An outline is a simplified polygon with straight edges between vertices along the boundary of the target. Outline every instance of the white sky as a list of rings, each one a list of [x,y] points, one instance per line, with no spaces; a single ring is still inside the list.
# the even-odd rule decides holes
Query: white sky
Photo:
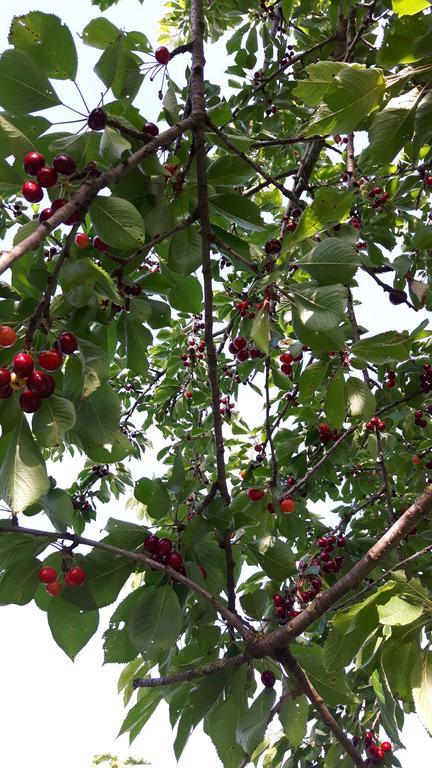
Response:
[[[99,631],[73,664],[53,641],[45,616],[32,604],[23,608],[16,606],[1,607],[0,658],[1,711],[0,764],[8,768],[90,768],[93,754],[109,752],[125,757],[129,755],[146,758],[156,768],[175,768],[176,764],[171,747],[173,739],[166,710],[162,704],[130,750],[126,736],[114,740],[125,714],[121,699],[117,694],[117,681],[122,665],[102,665],[102,634],[113,608],[102,609]],[[403,307],[392,307],[374,282],[367,280],[367,302],[358,313],[359,322],[374,332],[415,327],[422,318]],[[123,0],[103,14],[121,28],[143,30],[153,44],[157,42],[157,24],[163,4],[160,0]],[[431,751],[431,741],[413,715],[403,733],[407,751],[398,755],[403,768],[416,768]],[[220,768],[221,764],[210,741],[198,728],[187,745],[178,768],[200,768],[205,757],[206,768]],[[101,84],[92,71],[100,52],[78,44],[80,63],[78,81],[88,101],[97,103]],[[78,34],[98,12],[88,0],[60,1],[55,4],[55,11]],[[22,0],[13,0],[12,4],[0,3],[0,51],[7,47],[7,34],[12,16],[36,9],[47,12],[53,12],[53,0],[39,0],[35,4]],[[157,119],[160,106],[157,96],[157,86],[147,83],[142,89],[135,103],[149,119]],[[208,77],[216,82],[221,71],[217,58],[226,50],[220,44],[208,52]],[[54,473],[60,486],[67,486],[79,463],[68,460],[61,467],[56,465]],[[106,516],[125,517],[124,503],[110,504],[89,535],[98,535]],[[251,412],[248,388],[241,389],[240,408]],[[181,77],[182,63],[176,58],[170,68],[174,77]],[[33,518],[29,524],[43,527],[43,522]],[[145,475],[151,474],[152,468],[146,460]],[[59,82],[55,86],[62,93]]]

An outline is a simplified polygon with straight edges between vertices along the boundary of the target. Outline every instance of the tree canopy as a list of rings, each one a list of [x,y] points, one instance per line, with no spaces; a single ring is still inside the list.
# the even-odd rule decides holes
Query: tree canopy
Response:
[[[101,607],[114,606],[104,637],[104,662],[122,665],[118,686],[128,710],[120,730],[135,740],[163,700],[168,704],[176,759],[200,722],[226,768],[344,768],[373,765],[397,766],[405,715],[415,712],[432,734],[432,532],[432,369],[429,319],[432,242],[432,13],[426,0],[374,0],[370,2],[291,0],[171,0],[161,21],[161,45],[154,50],[142,30],[119,29],[102,14],[113,0],[96,0],[95,18],[82,31],[82,41],[100,52],[95,70],[105,94],[101,100],[78,83],[75,37],[58,16],[35,11],[12,19],[8,48],[0,55],[0,227],[6,249],[0,255],[0,486],[0,605],[34,603],[45,614],[55,642],[73,660],[97,631]],[[394,307],[394,330],[372,333],[356,316],[371,284],[382,290],[382,301]],[[226,87],[207,79],[205,52],[224,40]],[[84,467],[65,489],[56,484],[56,463],[81,455]],[[118,500],[119,516],[109,520],[99,539],[88,538],[88,528],[112,499]],[[166,471],[155,477],[148,462],[150,435],[156,429],[164,444],[156,457]],[[161,111],[156,125],[140,106],[143,83]],[[398,307],[403,305],[418,315],[410,330],[399,328]],[[71,83],[77,98],[66,107],[58,94],[60,80]],[[184,79],[177,83],[170,75],[173,58],[184,63]],[[252,392],[257,412],[240,405],[243,391]],[[57,121],[69,108],[70,124]]]

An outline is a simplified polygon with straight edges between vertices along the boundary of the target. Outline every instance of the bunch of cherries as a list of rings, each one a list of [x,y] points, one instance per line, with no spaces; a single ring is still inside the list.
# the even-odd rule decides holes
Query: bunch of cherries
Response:
[[[385,423],[377,416],[373,416],[370,420],[366,425],[366,429],[371,432],[375,431],[375,430],[380,432],[384,430],[385,428]]]
[[[59,579],[57,570],[53,567],[45,566],[40,569],[38,576],[40,582],[46,585],[47,592],[52,596],[58,596],[62,592],[63,586]],[[82,585],[86,579],[85,571],[79,566],[75,566],[64,571],[64,583],[66,586],[73,587]]]
[[[392,744],[387,741],[383,741],[379,746],[375,739],[374,741],[374,734],[369,730],[365,732],[365,746],[367,753],[371,760],[374,765],[380,764],[384,761],[385,755],[392,752]]]
[[[21,352],[14,356],[12,363],[12,371],[4,367],[0,367],[0,399],[7,399],[12,395],[14,390],[23,390],[19,399],[21,410],[26,413],[34,413],[41,407],[42,399],[50,397],[55,392],[55,379],[47,371],[56,371],[62,364],[64,354],[71,355],[78,347],[77,339],[74,334],[68,331],[60,332],[53,349],[43,350],[38,353],[38,363],[43,370],[35,369],[35,363],[33,357],[25,351]],[[17,339],[15,332],[6,326],[1,326],[0,331],[0,340],[5,338],[5,334],[1,330],[6,328],[8,332],[12,331],[12,334],[6,334],[7,338],[11,340],[13,335]]]
[[[317,545],[320,549],[317,559],[322,569],[326,573],[339,573],[343,565],[344,559],[343,555],[336,555],[332,558],[331,553],[333,552],[335,545],[340,548],[344,548],[346,544],[346,539],[344,535],[336,536],[333,534],[329,534],[324,537],[319,537],[317,540]]]
[[[423,371],[425,372],[420,375],[420,384],[421,390],[425,393],[429,393],[432,389],[432,366],[428,364],[423,364]]]
[[[41,153],[34,151],[25,155],[23,163],[25,172],[32,176],[36,177],[36,181],[29,180],[25,182],[22,187],[22,195],[29,203],[37,203],[41,202],[44,196],[44,188],[49,189],[57,185],[59,179],[59,175],[70,177],[76,172],[76,164],[74,159],[68,154],[60,153],[54,157],[52,166],[46,165],[45,158]],[[39,221],[42,222],[50,218],[57,210],[63,206],[67,201],[62,198],[58,198],[51,203],[50,207],[43,209],[39,216]],[[71,225],[81,220],[82,212],[78,210],[64,223]]]
[[[251,344],[242,336],[238,336],[231,340],[228,346],[229,352],[234,355],[239,362],[243,362],[249,359],[255,359],[261,357],[263,354],[259,348]]]
[[[321,423],[318,428],[320,441],[323,445],[327,445],[330,442],[335,442],[340,436],[337,430],[331,430],[330,426],[326,423]]]
[[[143,546],[144,550],[150,554],[152,560],[169,566],[174,570],[178,571],[185,574],[182,554],[173,548],[173,542],[169,539],[165,537],[161,538],[154,534],[150,534],[145,538]]]
[[[240,300],[235,305],[235,309],[239,311],[241,317],[245,318],[247,314],[249,319],[253,319],[255,316],[255,312],[250,310],[250,303],[246,300]]]
[[[186,344],[188,344],[188,352],[182,353],[181,357],[182,363],[184,367],[189,367],[191,363],[195,363],[199,360],[204,359],[205,343],[206,342],[202,341],[197,342],[196,338],[190,338],[192,339],[186,340]]]

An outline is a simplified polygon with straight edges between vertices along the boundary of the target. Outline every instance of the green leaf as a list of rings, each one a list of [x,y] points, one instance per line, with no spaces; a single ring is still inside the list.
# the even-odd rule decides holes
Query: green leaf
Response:
[[[325,401],[324,408],[326,416],[331,425],[337,429],[340,429],[345,419],[347,403],[345,379],[342,371],[340,369],[333,378],[328,386]]]
[[[311,284],[300,285],[290,286],[294,297],[294,302],[301,321],[305,327],[318,331],[330,331],[337,326],[343,316],[346,307],[347,297],[347,292],[345,287],[341,285],[336,285],[319,287]]]
[[[306,136],[321,134],[340,132],[348,133],[353,131],[364,119],[368,115],[378,107],[385,92],[386,82],[382,73],[379,69],[366,68],[358,64],[354,64],[349,67],[345,67],[335,74],[333,86],[326,91],[323,99],[324,103],[306,130]]]
[[[346,704],[353,703],[355,696],[349,688],[347,682],[346,676],[344,672],[326,671],[323,664],[322,655],[322,649],[316,645],[304,646],[296,646],[292,648],[294,656],[300,665],[306,672],[310,680],[319,693],[330,707],[336,706],[339,704]]]
[[[412,702],[412,686],[411,679],[413,670],[421,653],[420,636],[418,629],[408,635],[407,639],[403,641],[398,637],[392,637],[386,640],[381,656],[383,669],[394,697],[399,698],[408,703]]]
[[[258,206],[249,199],[236,194],[225,193],[216,195],[210,198],[210,209],[215,212],[227,218],[229,222],[233,222],[247,230],[262,230],[264,226]]]
[[[348,409],[352,417],[359,417],[363,420],[368,420],[375,414],[376,408],[376,399],[365,382],[360,379],[353,377],[349,377],[347,381],[347,403]]]
[[[240,717],[236,731],[236,738],[237,742],[247,754],[251,755],[259,745],[263,738],[266,730],[268,717],[276,699],[276,692],[272,689],[267,688],[262,691],[254,701],[249,709]]]
[[[72,526],[74,518],[74,510],[70,495],[64,490],[57,488],[52,488],[41,498],[41,503],[52,524],[57,531],[64,531],[67,527]]]
[[[379,620],[381,624],[393,626],[404,626],[417,620],[423,614],[423,606],[410,603],[396,595],[394,595],[386,604],[378,606]]]
[[[99,196],[92,203],[89,210],[91,220],[97,235],[110,245],[121,250],[131,249],[144,244],[144,222],[139,212],[132,203],[124,199],[112,196],[106,197]]]
[[[191,275],[185,277],[179,275],[175,275],[176,287],[167,291],[167,296],[172,308],[182,311],[191,313],[198,314],[203,310],[203,300],[202,287],[200,281],[195,277]]]
[[[134,569],[133,562],[113,553],[100,550],[95,550],[79,561],[86,574],[86,582],[78,588],[74,587],[66,588],[64,598],[81,608],[88,610],[99,608],[112,604],[117,598],[122,588]]]
[[[129,312],[127,313],[125,322],[127,353],[127,367],[134,373],[140,375],[145,375],[148,369],[148,347],[152,344],[153,338],[149,329],[142,325],[138,325],[133,319]]]
[[[324,94],[334,83],[334,78],[346,65],[340,62],[328,61],[322,61],[317,63],[311,64],[304,68],[308,75],[308,78],[299,81],[293,91],[293,95],[300,101],[312,106],[318,106]]]
[[[409,15],[413,15],[418,13],[430,6],[430,2],[427,0],[392,0],[392,7],[395,13],[396,13],[400,16]]]
[[[409,353],[408,348],[404,345],[404,341],[407,341],[407,337],[394,331],[390,331],[366,338],[355,343],[352,347],[353,353],[361,359],[378,364],[383,364],[395,361],[403,362],[409,358]]]
[[[100,49],[105,50],[108,46],[110,44],[116,41],[122,34],[122,33],[114,24],[104,17],[99,17],[89,22],[82,32],[82,39],[85,44]]]
[[[189,275],[200,267],[202,259],[202,246],[201,237],[198,229],[192,227],[188,227],[176,233],[170,238],[168,256],[168,266],[174,273],[178,273],[185,276]]]
[[[109,379],[110,372],[107,352],[103,348],[83,339],[79,339],[79,345],[80,351],[84,361],[83,372],[83,382],[81,386],[81,391],[84,398],[89,397],[98,387]],[[67,379],[68,368],[71,359],[69,359],[66,366],[66,377]],[[75,376],[79,378],[80,373],[76,372]]]
[[[99,611],[85,611],[60,597],[50,599],[47,616],[50,629],[54,640],[73,662],[76,656],[88,642],[95,633],[98,627],[99,621]]]
[[[144,588],[142,587],[133,591],[118,605],[109,622],[109,627],[104,634],[104,663],[125,663],[136,659],[137,653],[136,649],[129,638],[127,624],[131,612],[140,601]]]
[[[108,126],[107,126],[103,132],[101,137],[100,148],[101,155],[105,162],[109,164],[115,163],[122,157],[123,153],[131,149],[131,145],[130,141],[117,131]]]
[[[35,150],[35,144],[32,137],[23,132],[16,124],[16,120],[5,113],[0,113],[0,134],[2,141],[6,143],[8,153],[18,156],[24,156],[27,152]],[[11,173],[18,174],[10,165],[6,163]]]
[[[402,746],[399,737],[399,726],[397,720],[397,710],[396,703],[392,696],[385,677],[383,669],[375,668],[371,676],[371,681],[379,705],[381,716],[381,725],[393,742],[398,746]]]
[[[432,736],[432,652],[428,650],[422,651],[418,654],[415,665],[412,672],[413,697],[417,714],[425,728]]]
[[[211,739],[216,749],[219,758],[224,768],[240,768],[244,760],[245,755],[243,749],[236,743],[235,738],[236,727],[239,715],[239,709],[238,702],[234,696],[231,695],[215,707],[211,711],[204,721],[204,731]]]
[[[3,531],[0,536],[0,570],[8,570],[10,567],[23,560],[27,561],[27,565],[31,561],[50,544],[50,540],[49,536],[45,541],[27,534],[21,534],[14,532],[9,533]],[[10,520],[1,521],[2,527],[6,527],[10,526]],[[56,534],[53,534],[53,540],[56,540]]]
[[[177,642],[182,628],[182,611],[175,592],[168,584],[162,587],[146,587],[141,596],[140,603],[131,613],[128,626],[129,636],[135,647],[143,654],[149,653],[156,654],[168,649]]]
[[[118,396],[109,384],[103,384],[87,398],[78,402],[76,408],[76,422],[74,430],[81,440],[98,445],[109,445],[117,437],[120,415],[120,401]]]
[[[325,190],[317,190],[313,201],[306,209],[299,219],[297,227],[294,232],[285,238],[282,254],[291,249],[293,245],[322,232],[328,229],[332,226],[345,221],[350,215],[352,203],[352,192],[348,190],[346,191],[337,191],[327,187]]]
[[[30,602],[33,598],[39,584],[38,575],[41,563],[32,557],[28,559],[16,563],[10,567],[0,579],[0,605],[13,604],[24,605]]]
[[[311,275],[316,282],[322,285],[329,285],[337,283],[348,283],[354,276],[361,259],[358,251],[349,242],[335,238],[327,238],[321,242],[313,249],[296,261],[296,264]]]
[[[268,577],[276,581],[281,582],[294,573],[295,569],[295,558],[289,546],[280,540],[277,540],[275,543],[269,546],[263,551],[258,551],[253,547],[258,561],[262,569]],[[252,545],[249,546],[252,550]]]
[[[77,287],[83,285],[88,286],[93,289],[95,293],[116,303],[121,304],[122,300],[112,278],[104,269],[89,258],[84,258],[78,260],[66,262],[61,271],[59,281],[64,292],[67,293]]]
[[[130,731],[130,743],[138,735],[155,711],[163,696],[163,689],[154,688],[156,689],[143,689],[140,694],[140,699],[129,711],[123,723],[119,732],[119,736]]]
[[[159,519],[169,513],[171,506],[171,500],[168,491],[160,478],[152,480],[147,478],[142,478],[135,484],[135,498],[139,501],[147,506],[147,514],[152,518]]]
[[[214,186],[244,186],[256,175],[256,172],[239,157],[232,155],[228,155],[218,158],[212,162],[208,169],[208,179],[210,184]]]
[[[109,45],[104,51],[94,68],[95,72],[107,88],[111,88],[114,95],[118,100],[128,96],[132,101],[137,94],[141,86],[143,79],[143,75],[140,70],[142,63],[140,58],[128,49],[126,40],[123,34],[119,39]]]
[[[0,496],[10,507],[16,513],[21,512],[38,500],[48,490],[49,482],[44,461],[32,435],[26,420],[23,415],[20,422],[14,430],[0,439],[5,449],[0,469]]]
[[[250,332],[250,337],[260,349],[263,352],[267,355],[269,354],[270,338],[270,318],[269,313],[266,308],[265,308],[258,311],[254,319],[253,320]]]
[[[24,15],[14,17],[9,34],[9,43],[19,50],[27,54],[45,73],[49,78],[58,79],[76,79],[78,61],[74,40],[68,27],[62,23],[59,17],[37,11],[33,11]]]
[[[278,716],[285,734],[288,740],[293,747],[298,747],[302,742],[306,734],[309,711],[309,703],[305,696],[302,695],[292,700],[287,700],[284,704]]]
[[[51,447],[59,445],[63,442],[66,433],[74,426],[76,418],[74,404],[65,398],[54,395],[42,401],[42,406],[35,414],[33,418],[32,427],[33,432],[40,445],[44,447]]]
[[[411,137],[414,129],[416,108],[419,101],[419,92],[416,88],[409,92],[390,100],[385,109],[377,113],[369,129],[369,145],[362,154],[359,161],[362,165],[378,163],[380,165],[391,162]]]
[[[13,49],[8,49],[0,56],[0,80],[2,84],[0,92],[0,103],[5,109],[13,114],[29,113],[50,108],[60,104],[58,97],[45,74],[27,54]]]
[[[300,393],[302,400],[307,401],[319,388],[323,381],[328,369],[328,363],[321,361],[316,361],[307,366],[302,373],[298,381]]]

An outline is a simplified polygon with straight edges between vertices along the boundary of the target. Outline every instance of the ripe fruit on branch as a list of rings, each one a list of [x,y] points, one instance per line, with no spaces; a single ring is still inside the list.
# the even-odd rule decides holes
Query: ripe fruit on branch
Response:
[[[45,166],[39,170],[37,174],[37,182],[41,187],[50,188],[56,185],[58,180],[58,175],[56,171],[53,167]]]
[[[265,494],[264,490],[256,488],[251,488],[247,490],[247,494],[249,498],[253,501],[258,501],[264,498]]]
[[[165,170],[169,172],[171,176],[174,175],[175,172],[177,167],[175,164],[171,163],[167,162],[169,163],[165,163],[163,167],[165,168]]]
[[[181,570],[183,563],[183,559],[180,553],[176,551],[172,551],[167,557],[166,564],[175,570]]]
[[[67,200],[62,198],[58,198],[51,202],[51,207],[53,211],[57,211],[58,210],[66,204]]]
[[[290,365],[293,361],[294,360],[293,356],[289,353],[284,353],[279,356],[279,359],[281,363]]]
[[[38,152],[34,151],[28,153],[24,158],[23,164],[25,172],[30,175],[36,176],[38,172],[45,164],[45,157]]]
[[[33,413],[37,411],[41,406],[42,401],[40,395],[26,388],[21,394],[19,400],[20,406],[23,412],[28,413]]]
[[[108,117],[105,111],[101,108],[96,108],[90,112],[87,122],[88,127],[92,130],[99,131],[104,129],[107,125]]]
[[[146,551],[150,553],[155,553],[159,541],[159,537],[155,535],[150,535],[145,539],[143,547],[144,547],[145,552]]]
[[[276,238],[267,241],[264,246],[265,253],[269,255],[278,254],[281,250],[282,244],[280,240]]]
[[[76,351],[78,348],[78,343],[76,337],[73,333],[68,331],[60,332],[58,339],[58,343],[60,347],[62,353],[69,355]]]
[[[161,46],[156,49],[155,53],[155,57],[158,63],[164,65],[165,65],[169,62],[170,58],[170,53],[168,49],[164,46]]]
[[[266,670],[262,672],[261,676],[261,680],[264,686],[268,688],[270,688],[274,687],[276,681],[274,673],[270,670]]]
[[[156,554],[163,556],[169,555],[172,550],[172,541],[167,538],[158,539],[155,550]]]
[[[286,514],[288,514],[292,513],[295,509],[295,503],[293,499],[288,498],[283,500],[280,504],[281,511]]]
[[[60,153],[54,157],[53,162],[53,166],[57,173],[68,176],[74,173],[76,169],[76,164],[74,159],[69,155],[64,153]]]
[[[0,347],[4,348],[8,348],[14,345],[17,339],[17,335],[13,329],[8,326],[4,325],[0,325]]]
[[[28,389],[43,398],[47,398],[53,394],[55,390],[55,381],[52,376],[42,371],[34,370],[27,379],[26,382]]]
[[[421,464],[421,460],[420,456],[417,455],[413,455],[412,458],[412,462],[414,465],[418,465]]]
[[[32,372],[34,368],[34,359],[27,353],[23,352],[17,354],[13,359],[13,369],[17,376],[21,378],[25,378],[29,376]]]
[[[392,745],[389,741],[385,741],[381,743],[381,750],[385,753],[390,753],[392,750]]]
[[[109,245],[105,243],[102,239],[97,236],[95,236],[92,244],[94,248],[103,253],[107,253],[109,250]]]
[[[150,123],[146,123],[143,127],[143,132],[147,133],[154,137],[156,137],[159,133],[159,129],[157,125],[155,123],[149,122]]]
[[[38,577],[40,582],[46,584],[51,584],[57,580],[57,570],[51,567],[46,566],[41,568],[39,572]]]
[[[51,371],[57,370],[61,366],[63,358],[62,352],[58,349],[42,350],[38,355],[38,361],[40,366],[46,370]]]
[[[65,583],[69,586],[79,586],[84,583],[86,579],[86,575],[84,570],[80,566],[76,566],[66,572],[65,577]]]
[[[42,188],[38,183],[31,181],[26,181],[22,186],[22,195],[28,202],[32,203],[36,203],[40,202],[43,198],[44,194]]]
[[[52,583],[48,584],[46,589],[48,593],[52,596],[57,596],[61,593],[63,588],[62,587],[61,583],[57,581],[53,581]]]
[[[88,247],[89,243],[89,237],[87,234],[83,233],[78,233],[75,237],[75,242],[76,246],[80,248],[84,248]]]
[[[48,208],[43,209],[39,215],[39,222],[41,223],[47,220],[53,215],[54,211],[52,207],[48,207]]]
[[[407,301],[407,295],[405,291],[396,289],[394,289],[389,292],[389,301],[394,305],[399,305]]]
[[[1,367],[0,370],[0,388],[3,388],[9,385],[11,381],[11,374],[9,370],[5,368]]]

